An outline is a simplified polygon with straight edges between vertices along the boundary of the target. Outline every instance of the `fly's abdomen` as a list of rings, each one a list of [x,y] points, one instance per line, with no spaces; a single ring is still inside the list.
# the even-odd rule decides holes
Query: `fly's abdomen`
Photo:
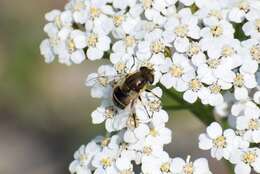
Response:
[[[125,109],[126,105],[127,107],[131,101],[131,97],[129,97],[128,93],[126,93],[122,92],[122,91],[119,86],[115,88],[113,92],[113,101],[116,106],[122,109]]]

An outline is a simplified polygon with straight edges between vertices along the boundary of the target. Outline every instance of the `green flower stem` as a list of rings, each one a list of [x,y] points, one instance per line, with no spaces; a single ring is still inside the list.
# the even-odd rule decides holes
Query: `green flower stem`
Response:
[[[162,107],[165,108],[167,110],[177,110],[186,109],[190,111],[192,113],[201,121],[206,125],[208,125],[215,121],[213,114],[213,108],[202,104],[199,102],[193,103],[195,104],[190,104],[185,101],[183,99],[181,94],[173,90],[166,89],[164,86],[160,85],[159,84],[160,88],[165,92],[163,93],[167,95],[165,96],[178,104],[177,105],[167,106]]]

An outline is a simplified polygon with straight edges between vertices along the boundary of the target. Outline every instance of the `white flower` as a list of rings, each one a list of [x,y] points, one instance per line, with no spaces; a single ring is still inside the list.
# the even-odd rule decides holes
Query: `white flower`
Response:
[[[133,164],[131,164],[131,160],[128,160],[130,159],[126,156],[123,156],[122,158],[122,156],[116,160],[116,166],[119,171],[119,173],[124,174],[134,174],[133,169]]]
[[[241,23],[246,17],[249,20],[253,18],[255,18],[255,16],[259,15],[258,12],[259,9],[260,11],[260,3],[256,1],[252,0],[246,0],[240,1],[242,0],[235,0],[233,4],[228,16],[231,21],[238,23]]]
[[[54,61],[55,57],[55,54],[49,39],[46,39],[42,41],[40,45],[41,56],[42,55],[43,55],[45,59],[46,64],[47,63],[50,63]]]
[[[250,21],[246,22],[243,26],[243,30],[245,34],[246,35],[251,37],[252,38],[256,39],[260,39],[260,18],[257,18],[257,19]]]
[[[62,12],[58,10],[52,10],[52,11],[46,14],[45,17],[45,18],[49,23],[44,26],[44,30],[48,35],[50,37],[54,37],[58,34],[61,29],[65,27],[66,28],[71,28],[72,26],[72,15],[70,11],[64,11]]]
[[[185,162],[182,158],[180,158],[178,157],[173,159],[172,162],[172,168],[173,174],[211,174],[211,173],[208,166],[208,161],[204,158],[200,158],[196,160],[193,162],[190,161],[190,155]]]
[[[249,39],[242,42],[242,44],[245,49],[243,49],[243,55],[245,58],[245,62],[251,66],[248,70],[246,67],[247,71],[250,71],[252,68],[252,72],[255,72],[257,69],[258,63],[260,63],[260,41],[256,39],[252,38],[253,39]]]
[[[143,158],[142,163],[142,171],[143,173],[156,174],[163,174],[172,173],[171,168],[172,170],[171,164],[171,160],[169,156],[165,151],[161,156],[157,157],[151,157]]]
[[[244,139],[250,142],[259,143],[260,141],[260,112],[259,108],[251,107],[247,107],[244,112],[244,115],[239,116],[237,119],[237,124],[236,126],[238,130],[240,130],[244,132],[243,135]]]
[[[232,153],[230,161],[234,164],[235,164],[235,174],[250,174],[251,172],[251,167],[254,168],[255,172],[259,173],[260,171],[260,149],[256,148],[249,148],[247,149],[238,149],[236,150]]]
[[[107,98],[112,96],[112,89],[111,83],[115,80],[117,76],[117,72],[116,71],[112,66],[107,65],[103,65],[98,68],[98,72],[96,73],[89,74],[86,80],[85,85],[91,87],[91,96],[97,98]]]
[[[117,130],[119,130],[127,125],[123,124],[127,120],[129,113],[126,111],[118,109],[116,106],[115,107],[112,101],[110,101],[104,100],[101,106],[99,107],[94,111],[93,111],[91,115],[93,124],[99,124],[105,121],[105,126],[107,131],[110,132]],[[121,121],[118,123],[116,123],[116,121]],[[114,125],[117,124],[118,126]]]
[[[234,90],[234,95],[237,100],[243,100],[247,99],[248,95],[248,89],[251,89],[257,86],[255,75],[252,73],[240,72],[242,73],[237,73],[235,79],[234,77],[233,83],[235,91]],[[243,68],[244,64],[241,68],[242,70]],[[246,69],[247,72],[250,69]]]
[[[68,1],[70,2],[66,4],[65,9],[71,11],[73,15],[73,20],[74,18],[75,22],[82,24],[84,24],[84,22],[86,22],[87,17],[87,13],[86,9],[85,0],[70,0],[72,1]]]
[[[191,57],[191,61],[194,66],[199,67],[200,65],[201,64],[205,62],[206,60],[206,56],[201,47],[201,44],[198,42],[194,42],[194,41],[189,43],[189,47],[185,53],[190,59]]]
[[[75,161],[71,162],[69,169],[72,174],[76,173],[77,174],[81,174],[85,173],[86,174],[90,174],[91,172],[91,165],[90,163],[95,155],[97,153],[100,151],[100,147],[93,141],[92,141],[86,145],[87,146],[83,145],[74,153],[74,160]]]
[[[189,46],[189,38],[195,39],[199,39],[200,37],[200,29],[197,25],[198,21],[197,17],[192,15],[191,11],[187,8],[188,9],[183,9],[178,12],[178,16],[176,17],[172,17],[168,19],[164,26],[165,30],[164,34],[163,32],[164,40],[165,40],[169,43],[173,42],[175,49],[180,52],[184,52],[188,50]]]
[[[166,19],[164,15],[168,14],[167,13],[167,8],[175,4],[176,2],[176,0],[171,1],[167,0],[138,0],[142,3],[144,10],[145,17],[149,20],[150,20],[157,24],[162,24],[164,23]]]
[[[160,83],[161,82],[166,88],[170,89],[169,88],[173,87],[178,91],[182,92],[188,89],[189,81],[194,77],[195,71],[188,59],[188,58],[181,54],[175,53],[172,57],[172,59],[171,60],[167,59],[162,71],[166,73],[161,77]]]
[[[199,137],[199,148],[203,150],[211,150],[211,156],[219,160],[223,158],[224,157],[225,159],[229,159],[231,153],[234,149],[238,148],[239,144],[238,138],[237,138],[235,133],[232,129],[228,129],[223,132],[222,128],[221,127],[218,123],[214,122],[209,126],[207,128],[207,134],[201,134]]]
[[[229,62],[226,62],[224,58],[217,58],[213,57],[215,58],[210,58],[208,59],[198,67],[197,74],[198,72],[198,77],[201,81],[202,82],[208,85],[211,85],[218,82],[221,87],[221,89],[228,89],[232,87],[232,82],[235,77],[235,73],[233,72],[231,68],[232,64],[229,64]]]
[[[82,31],[78,30],[74,30],[72,31],[64,29],[60,34],[62,41],[60,42],[58,56],[59,56],[59,60],[61,63],[72,62],[76,64],[78,64],[82,63],[85,59],[86,57],[83,49],[85,48],[84,39],[84,34]]]
[[[103,56],[105,51],[108,51],[110,49],[110,45],[111,39],[107,36],[103,34],[97,33],[86,33],[86,36],[85,43],[88,48],[87,51],[87,55],[88,59],[93,60],[101,59]]]
[[[241,49],[241,44],[239,40],[231,38],[223,38],[221,42],[222,43],[215,44],[214,47],[210,47],[208,51],[207,52],[209,57],[214,58],[221,58],[221,61],[225,63],[225,66],[230,66],[231,70],[232,69],[239,67],[241,64],[242,66],[243,61],[241,53],[242,47]]]
[[[209,50],[211,47],[211,50],[214,50],[215,44],[219,44],[225,39],[229,38],[233,38],[233,35],[235,31],[232,25],[232,24],[225,20],[219,20],[221,21],[216,21],[207,25],[202,29],[200,35],[201,33],[202,38],[201,42],[203,50]]]
[[[167,46],[171,46],[163,39],[162,33],[163,35],[163,31],[160,29],[156,29],[150,32],[151,33],[146,34],[144,41],[140,42],[139,41],[138,47],[137,54],[136,52],[137,59],[144,62],[145,61],[149,61],[150,64],[156,64],[154,65],[162,64],[164,63],[165,57],[164,53],[166,49]]]
[[[92,162],[92,164],[96,169],[95,173],[97,174],[108,173],[117,173],[117,169],[115,163],[116,158],[117,160],[117,154],[118,154],[117,150],[113,150],[108,148],[104,148],[102,151],[97,153],[94,158]]]
[[[207,90],[202,83],[198,78],[195,77],[189,81],[188,84],[188,89],[184,92],[183,96],[184,100],[190,103],[192,103],[196,102],[196,101],[198,97],[202,99],[204,98],[204,91]]]

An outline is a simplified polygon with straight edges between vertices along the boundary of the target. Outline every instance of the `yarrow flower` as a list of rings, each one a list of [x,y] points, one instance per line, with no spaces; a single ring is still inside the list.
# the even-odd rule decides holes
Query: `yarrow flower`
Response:
[[[147,174],[211,174],[207,160],[200,158],[192,162],[189,155],[186,160],[178,157],[172,157],[164,150],[164,146],[172,142],[172,130],[166,127],[169,117],[167,109],[188,109],[207,125],[206,132],[199,135],[199,149],[208,150],[213,158],[226,160],[233,164],[236,174],[248,174],[253,170],[260,174],[260,154],[259,150],[260,136],[260,75],[259,71],[260,55],[260,3],[256,0],[109,0],[69,0],[65,6],[64,10],[53,10],[44,15],[47,22],[43,29],[47,36],[40,45],[40,51],[46,63],[52,63],[56,58],[59,63],[70,65],[102,59],[108,59],[105,65],[99,66],[96,73],[89,74],[85,82],[86,86],[91,88],[91,97],[100,99],[100,105],[91,114],[92,124],[104,124],[107,132],[107,137],[99,136],[86,145],[82,145],[74,154],[74,160],[70,165],[69,169],[72,174],[132,174],[136,172]],[[214,109],[214,118],[211,113]]]

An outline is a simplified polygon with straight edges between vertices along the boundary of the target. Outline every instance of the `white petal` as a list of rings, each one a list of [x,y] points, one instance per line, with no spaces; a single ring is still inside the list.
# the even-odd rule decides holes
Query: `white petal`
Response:
[[[210,137],[211,138],[215,139],[216,138],[222,135],[222,127],[216,122],[214,122],[210,124],[207,128],[207,133]]]
[[[235,166],[235,173],[238,174],[250,174],[251,170],[250,166],[242,163],[238,164]]]
[[[101,59],[104,54],[105,53],[97,48],[89,48],[87,51],[87,58],[90,60],[94,60]]]

